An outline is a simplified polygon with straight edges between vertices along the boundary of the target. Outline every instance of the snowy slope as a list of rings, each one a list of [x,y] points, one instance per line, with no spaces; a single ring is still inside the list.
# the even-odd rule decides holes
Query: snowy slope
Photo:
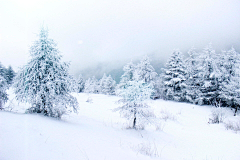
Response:
[[[79,114],[72,113],[63,117],[61,121],[35,114],[24,114],[24,109],[28,106],[24,104],[17,104],[14,100],[14,96],[10,96],[11,101],[5,106],[12,106],[14,113],[2,111],[0,113],[0,160],[23,160],[27,159],[32,160],[59,160],[63,159],[80,160],[141,160],[153,159],[174,160],[240,160],[240,155],[239,149],[240,145],[240,134],[229,130],[225,130],[223,124],[208,124],[209,116],[211,113],[211,107],[207,106],[197,106],[189,104],[172,102],[160,100],[149,101],[149,105],[152,106],[160,121],[162,130],[157,131],[151,126],[143,130],[138,131],[130,129],[126,129],[127,124],[125,119],[121,118],[117,112],[111,111],[119,105],[115,103],[119,98],[115,96],[111,96],[80,93],[82,94],[75,94],[79,102],[80,106]],[[226,109],[228,118],[233,118],[231,110]],[[90,97],[93,99],[91,103],[85,101]]]

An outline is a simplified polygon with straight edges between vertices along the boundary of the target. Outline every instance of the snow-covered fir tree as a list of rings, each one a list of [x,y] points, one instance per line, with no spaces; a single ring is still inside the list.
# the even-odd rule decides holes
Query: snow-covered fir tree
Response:
[[[150,60],[148,56],[144,56],[142,60],[140,62],[136,67],[134,74],[134,79],[138,81],[144,81],[146,83],[153,85],[155,77],[157,76],[157,73],[156,73],[154,68],[153,67],[150,63]]]
[[[78,92],[77,80],[71,75],[69,77],[70,91],[71,92]]]
[[[100,91],[99,92],[103,94],[106,94],[104,90],[106,83],[107,77],[105,73],[104,72],[103,76],[99,81],[99,89]]]
[[[8,95],[6,91],[9,87],[7,76],[7,70],[0,62],[0,109],[4,109],[3,108],[4,103],[6,103],[8,99]]]
[[[117,90],[120,89],[124,88],[126,87],[128,82],[133,80],[133,78],[135,70],[135,66],[132,62],[131,60],[130,62],[123,67],[124,74],[122,75],[119,83],[116,88]]]
[[[237,111],[237,110],[240,106],[240,54],[236,52],[234,48],[230,49],[232,50],[227,51],[223,51],[222,55],[224,58],[223,57],[223,62],[221,68],[221,72],[223,76],[223,81],[221,86],[220,95],[221,102],[223,106],[229,106],[233,108],[235,108],[235,115]]]
[[[20,70],[16,76],[14,85],[16,97],[18,101],[24,101],[29,103],[33,106],[27,110],[31,113],[31,112],[42,113],[48,116],[61,118],[62,115],[68,111],[73,111],[77,112],[78,107],[78,103],[75,97],[70,94],[71,88],[71,80],[70,76],[68,72],[69,64],[61,61],[61,56],[55,42],[52,39],[48,38],[48,30],[42,28],[39,35],[39,39],[31,46],[30,51],[31,58],[29,62]]]
[[[94,93],[95,90],[94,85],[92,82],[92,80],[93,79],[89,78],[85,81],[84,92],[87,93]]]
[[[198,75],[198,77],[202,77],[203,82],[200,82],[201,88],[201,93],[202,93],[198,99],[198,104],[200,104],[215,105],[219,100],[219,95],[221,79],[222,74],[221,73],[219,67],[219,55],[217,55],[215,51],[212,47],[211,43],[206,47],[204,48],[202,53],[200,55],[200,63],[199,67],[200,71]]]
[[[4,103],[6,103],[8,99],[8,96],[6,91],[8,88],[7,80],[1,75],[0,76],[0,110],[4,108],[3,107]]]
[[[114,95],[115,93],[115,88],[116,82],[111,76],[110,74],[104,81],[102,81],[101,89],[101,93],[109,95]]]
[[[159,99],[164,99],[164,91],[165,87],[163,81],[163,77],[164,76],[160,75],[156,77],[154,83],[154,91],[153,95],[155,95],[150,98],[156,99],[161,98]]]
[[[93,77],[86,80],[84,88],[84,92],[87,93],[99,93],[100,91],[100,86],[99,82],[95,77],[94,75]]]
[[[84,82],[83,76],[80,74],[77,81],[77,92],[79,93],[83,92],[85,83]]]
[[[6,74],[5,72],[7,80],[8,85],[9,84],[12,84],[13,82],[13,80],[16,74],[10,65],[6,70]]]
[[[195,104],[197,103],[199,97],[201,97],[200,95],[202,94],[200,90],[201,84],[202,80],[203,82],[203,77],[200,77],[199,74],[199,54],[194,50],[196,49],[192,47],[188,52],[189,57],[185,60],[186,72],[186,85],[187,83],[186,92],[186,97],[187,101],[188,101]]]
[[[0,75],[6,79],[7,81],[6,73],[6,69],[1,63],[0,61]]]
[[[132,128],[137,129],[143,129],[147,124],[152,122],[152,119],[156,117],[150,107],[144,102],[149,99],[153,91],[152,86],[142,81],[128,81],[126,87],[118,90],[119,95],[123,98],[118,101],[122,104],[120,107],[116,108],[116,111],[119,111],[121,115],[122,116],[128,119],[132,125]]]
[[[172,54],[169,60],[166,65],[166,69],[164,69],[164,73],[162,74],[163,78],[164,88],[164,94],[165,98],[169,100],[180,101],[186,101],[186,78],[185,79],[186,74],[186,70],[182,54],[179,50],[175,50]]]

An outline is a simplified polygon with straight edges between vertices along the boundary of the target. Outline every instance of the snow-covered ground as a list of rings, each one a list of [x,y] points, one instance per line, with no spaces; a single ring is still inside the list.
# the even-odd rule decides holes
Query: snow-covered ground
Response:
[[[24,114],[25,109],[29,106],[26,104],[19,104],[14,100],[14,96],[10,94],[10,100],[6,105],[11,107],[13,112],[0,111],[0,159],[3,160],[88,160],[146,160],[151,159],[174,160],[240,160],[240,134],[230,130],[226,130],[223,124],[210,124],[208,123],[212,108],[209,106],[197,106],[189,104],[172,102],[161,100],[150,100],[149,104],[154,110],[159,119],[161,129],[157,130],[151,125],[144,130],[139,130],[127,129],[127,121],[123,118],[121,118],[118,112],[113,112],[113,109],[119,106],[116,102],[119,98],[115,96],[79,93],[74,95],[77,97],[80,107],[79,114],[73,113],[63,116],[61,120],[47,117],[37,114]],[[238,119],[239,115],[233,118],[233,113],[230,109],[226,109],[226,119]],[[93,102],[85,102],[90,98]]]

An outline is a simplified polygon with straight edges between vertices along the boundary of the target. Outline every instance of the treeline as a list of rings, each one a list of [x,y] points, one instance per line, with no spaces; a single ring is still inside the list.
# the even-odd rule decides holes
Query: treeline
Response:
[[[93,93],[116,94],[118,95],[118,89],[124,88],[128,87],[128,81],[142,81],[147,84],[149,84],[155,90],[151,97],[154,99],[161,98],[161,99],[192,103],[199,105],[210,105],[228,107],[234,108],[236,112],[240,105],[240,55],[233,47],[229,50],[218,53],[213,49],[211,44],[208,44],[201,52],[197,52],[193,47],[188,52],[189,56],[184,60],[183,55],[179,50],[174,50],[174,51],[163,69],[161,74],[156,73],[147,56],[144,57],[138,64],[134,64],[131,62],[125,65],[123,69],[124,73],[121,77],[119,84],[118,84],[110,77],[110,74],[106,84],[106,75],[104,75],[102,79],[98,80],[94,77],[90,78],[84,82],[81,76],[78,81],[79,92]]]

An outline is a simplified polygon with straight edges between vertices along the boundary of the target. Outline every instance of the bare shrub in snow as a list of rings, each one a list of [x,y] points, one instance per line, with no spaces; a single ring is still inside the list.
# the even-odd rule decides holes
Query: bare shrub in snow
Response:
[[[157,121],[155,122],[155,126],[157,131],[163,131],[164,127],[165,127],[166,123],[161,121],[160,119],[159,121]]]
[[[155,143],[145,142],[146,143],[141,143],[136,146],[133,146],[132,149],[138,153],[152,157],[159,157],[158,151],[156,146]]]
[[[166,121],[169,120],[173,120],[173,121],[177,120],[177,119],[176,115],[175,115],[169,111],[165,109],[163,109],[160,111],[161,115],[160,118]]]
[[[225,114],[223,108],[219,107],[215,108],[214,107],[211,111],[211,117],[209,119],[209,123],[222,123],[225,118]]]

